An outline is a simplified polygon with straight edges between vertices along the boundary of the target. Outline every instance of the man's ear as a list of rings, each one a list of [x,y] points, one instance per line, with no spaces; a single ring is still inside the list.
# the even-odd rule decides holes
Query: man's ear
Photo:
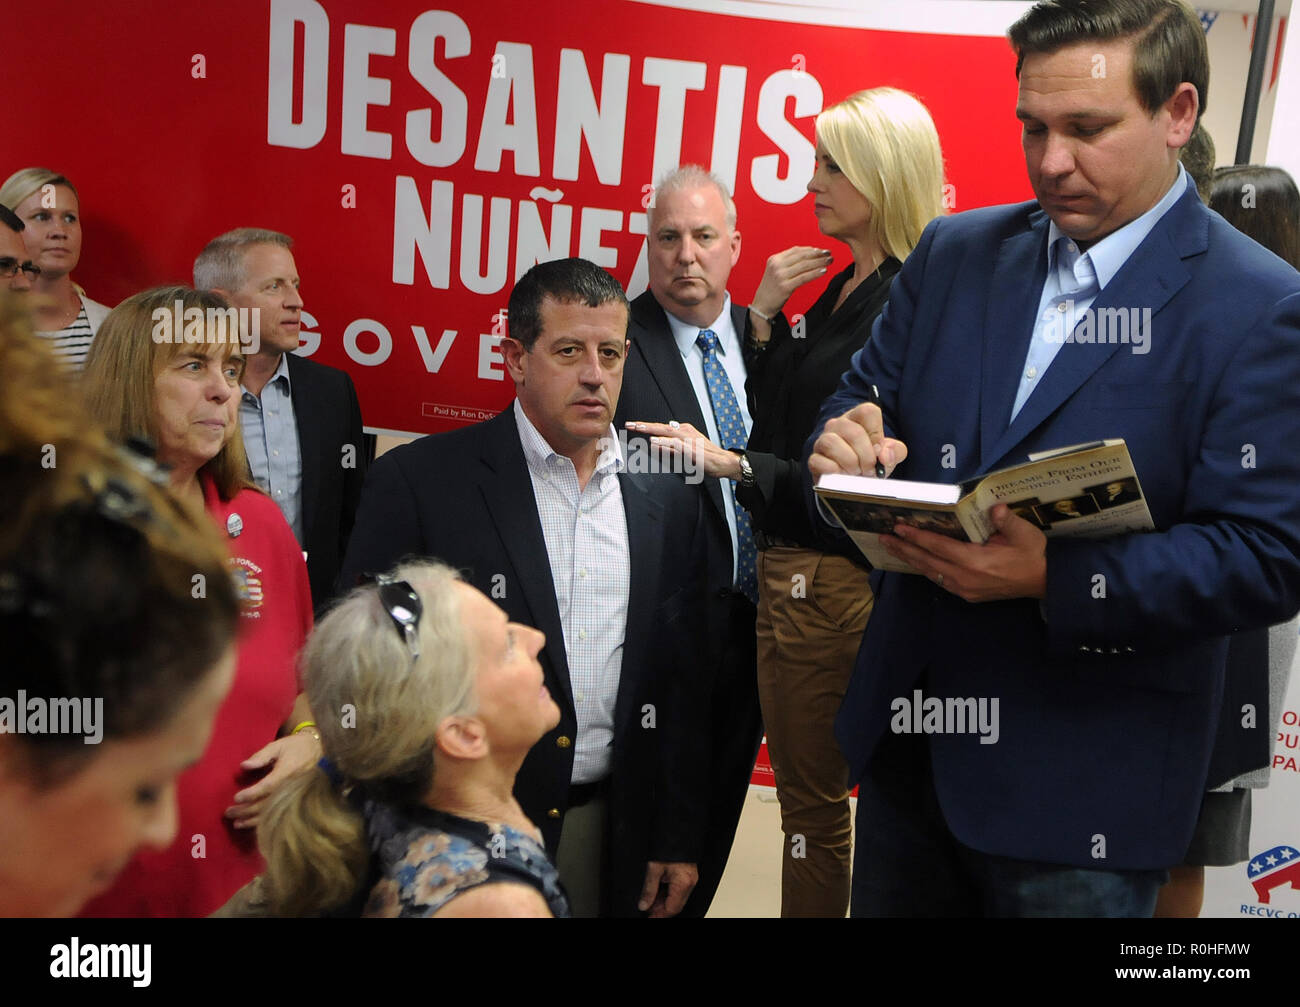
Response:
[[[1199,99],[1195,86],[1189,82],[1182,82],[1177,87],[1173,96],[1164,104],[1170,115],[1170,121],[1167,141],[1170,148],[1179,149],[1188,142],[1196,126],[1199,107]]]
[[[522,344],[510,336],[502,337],[501,346],[502,353],[508,373],[516,385],[524,385],[524,374],[523,359],[527,353]]]
[[[462,716],[451,716],[444,719],[439,725],[435,733],[435,743],[438,751],[453,759],[466,760],[475,760],[486,756],[490,750],[485,727],[482,721],[476,717]]]
[[[741,233],[737,230],[733,230],[731,240],[731,266],[734,268],[740,256],[741,246]]]

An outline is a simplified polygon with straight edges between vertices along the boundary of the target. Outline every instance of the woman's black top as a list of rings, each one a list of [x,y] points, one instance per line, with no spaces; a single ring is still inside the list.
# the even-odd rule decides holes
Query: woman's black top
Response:
[[[850,542],[838,543],[813,529],[802,490],[801,469],[803,445],[812,432],[824,401],[834,392],[853,355],[867,342],[874,321],[887,300],[891,283],[902,264],[889,257],[832,312],[839,293],[854,271],[852,265],[834,277],[803,319],[803,336],[797,336],[782,313],[772,320],[772,335],[765,347],[749,358],[747,389],[753,424],[746,454],[755,473],[756,485],[747,489],[737,486],[738,501],[750,511],[754,528],[808,548],[840,553],[862,563],[861,557]]]

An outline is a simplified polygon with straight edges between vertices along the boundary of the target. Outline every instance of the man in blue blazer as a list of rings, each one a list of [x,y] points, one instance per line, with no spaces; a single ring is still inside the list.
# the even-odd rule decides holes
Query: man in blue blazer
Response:
[[[510,335],[502,350],[518,396],[512,406],[490,421],[395,448],[375,461],[366,484],[342,573],[346,584],[365,572],[383,572],[404,556],[434,556],[462,569],[467,580],[501,605],[511,619],[543,630],[545,684],[561,709],[561,722],[533,748],[517,776],[515,795],[555,857],[576,915],[673,915],[681,910],[697,879],[705,817],[707,649],[703,618],[707,524],[702,495],[679,479],[627,466],[611,425],[626,359],[628,303],[616,280],[589,261],[571,259],[537,265],[516,283],[509,302]]]
[[[1150,915],[1167,867],[1182,862],[1201,803],[1221,709],[1228,633],[1287,620],[1300,603],[1300,275],[1205,209],[1177,161],[1204,105],[1209,64],[1196,14],[1177,0],[1059,0],[1034,6],[1013,28],[1026,165],[1037,202],[974,211],[933,222],[904,266],[871,339],[823,410],[823,426],[809,441],[810,474],[873,472],[878,461],[902,478],[949,483],[1022,461],[1028,453],[1104,438],[1127,440],[1156,530],[1098,540],[1052,539],[999,505],[992,514],[999,533],[982,547],[899,526],[881,541],[924,576],[885,573],[836,730],[855,779],[860,779],[852,911],[859,915]],[[911,734],[918,719],[897,717],[899,706],[933,698],[982,700],[999,722],[981,735],[952,719]],[[1256,710],[1224,711],[1244,732],[1268,730]]]

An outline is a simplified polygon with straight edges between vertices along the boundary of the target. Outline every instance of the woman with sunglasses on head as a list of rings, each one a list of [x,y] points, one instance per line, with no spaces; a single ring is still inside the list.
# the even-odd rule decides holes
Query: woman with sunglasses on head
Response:
[[[65,378],[49,349],[34,338],[20,300],[0,291],[0,633],[5,652],[0,668],[0,916],[71,916],[92,896],[106,888],[138,849],[167,847],[176,834],[176,777],[204,751],[215,716],[233,676],[238,603],[227,576],[222,543],[199,512],[180,505],[151,479],[148,463],[112,446],[69,397]],[[202,599],[192,592],[196,575],[209,584]]]
[[[52,341],[55,354],[71,369],[81,371],[92,342],[109,309],[90,299],[70,276],[79,263],[82,241],[82,226],[79,199],[75,188],[65,176],[45,168],[33,167],[14,172],[0,187],[0,203],[13,211],[26,224],[22,235],[31,258],[40,271],[33,282],[35,324],[39,335]]]
[[[82,385],[91,413],[118,439],[143,438],[156,443],[158,461],[168,469],[171,493],[209,515],[229,549],[229,566],[243,603],[235,682],[214,726],[213,741],[201,762],[183,774],[179,787],[181,840],[162,853],[139,856],[111,891],[87,907],[87,916],[203,916],[211,913],[262,868],[254,831],[268,795],[297,769],[319,759],[319,735],[295,676],[296,656],[311,627],[312,608],[305,564],[292,533],[275,503],[252,485],[237,421],[243,358],[237,330],[224,328],[226,303],[218,294],[168,286],[131,296],[109,314],[92,348]]]
[[[258,831],[268,870],[224,915],[360,915],[376,917],[568,916],[567,901],[539,833],[513,796],[515,777],[530,748],[559,721],[560,711],[545,687],[538,654],[545,641],[541,632],[509,621],[502,610],[443,563],[411,562],[348,595],[318,624],[303,654],[304,684],[313,709],[340,712],[320,722],[325,758],[279,789]]]

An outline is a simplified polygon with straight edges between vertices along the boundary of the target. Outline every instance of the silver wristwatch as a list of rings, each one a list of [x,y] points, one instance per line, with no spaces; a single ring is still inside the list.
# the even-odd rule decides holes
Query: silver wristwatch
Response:
[[[756,485],[756,478],[751,465],[744,451],[738,450],[733,451],[738,455],[741,472],[741,477],[737,484],[744,488],[751,488]]]

